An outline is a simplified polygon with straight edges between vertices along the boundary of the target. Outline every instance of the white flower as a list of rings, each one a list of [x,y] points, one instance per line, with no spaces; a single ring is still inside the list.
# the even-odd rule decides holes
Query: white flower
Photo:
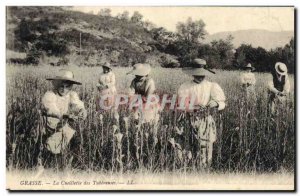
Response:
[[[172,145],[173,148],[175,148],[175,142],[174,138],[170,138],[169,141]]]
[[[119,116],[118,112],[114,112],[114,117],[118,123],[119,120]]]
[[[188,155],[187,156],[190,161],[192,159],[192,155],[191,151],[188,151]]]
[[[123,134],[121,133],[117,133],[115,136],[117,140],[118,143],[121,143],[123,136]]]
[[[12,150],[14,154],[16,147],[16,143],[13,143],[12,146]]]
[[[118,130],[118,126],[117,125],[113,125],[113,133],[114,133]]]
[[[154,141],[154,146],[158,143],[158,139],[155,135],[154,139],[153,143]]]
[[[100,123],[102,124],[103,122],[103,115],[101,113],[99,116]]]
[[[178,149],[177,151],[177,155],[180,161],[182,161],[183,157],[183,155],[182,151]]]
[[[127,117],[123,117],[123,122],[124,120],[126,131],[128,128],[129,122],[129,118]]]
[[[180,129],[176,126],[175,128],[176,132],[178,135],[182,135],[183,131],[183,127],[180,128]]]
[[[180,144],[179,143],[175,143],[175,147],[176,145],[177,149],[182,150],[182,148]]]

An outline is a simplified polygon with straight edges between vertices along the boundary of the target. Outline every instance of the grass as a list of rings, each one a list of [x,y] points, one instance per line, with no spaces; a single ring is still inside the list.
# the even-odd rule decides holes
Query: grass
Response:
[[[141,170],[145,170],[149,173],[174,172],[184,173],[199,171],[198,159],[195,154],[190,160],[184,150],[178,151],[168,141],[173,138],[178,138],[175,128],[182,126],[186,135],[190,134],[189,129],[186,122],[176,122],[177,115],[169,111],[163,111],[159,123],[157,135],[152,135],[145,129],[138,129],[130,123],[126,130],[123,119],[129,116],[128,111],[124,110],[119,111],[120,119],[116,119],[105,113],[102,120],[95,110],[95,97],[97,93],[96,84],[102,68],[72,67],[67,67],[74,72],[76,78],[84,84],[75,88],[84,102],[88,112],[88,118],[83,122],[76,125],[79,137],[81,141],[76,164],[71,167],[75,170],[102,172],[119,172],[123,173]],[[227,98],[227,106],[223,112],[214,114],[218,129],[217,140],[214,146],[213,163],[212,167],[214,171],[227,172],[273,172],[283,170],[292,172],[294,168],[295,143],[294,132],[294,109],[293,76],[290,76],[292,91],[285,105],[279,106],[277,114],[271,118],[267,112],[267,81],[272,78],[270,74],[256,73],[257,81],[256,89],[257,93],[257,99],[251,98],[246,105],[239,82],[239,72],[216,70],[217,74],[207,77],[212,81],[218,82],[224,91]],[[39,149],[38,134],[41,127],[41,119],[39,113],[41,98],[45,92],[51,88],[51,84],[44,79],[54,75],[59,68],[43,66],[39,67],[27,66],[18,66],[8,65],[7,70],[6,100],[7,128],[7,166],[11,171],[21,169],[30,170],[36,166],[39,159],[38,154]],[[174,94],[180,85],[191,78],[182,73],[180,69],[174,69],[154,68],[151,74],[155,81],[158,94],[167,93]],[[126,68],[115,68],[118,93],[126,93],[133,77],[125,74],[130,69]],[[153,146],[155,139],[158,141],[150,153],[148,146]],[[119,143],[116,138],[118,134],[123,136]],[[183,159],[178,158],[179,153],[183,155]],[[185,149],[185,143],[181,147]],[[68,152],[64,156],[69,157]],[[54,168],[59,166],[54,164]]]

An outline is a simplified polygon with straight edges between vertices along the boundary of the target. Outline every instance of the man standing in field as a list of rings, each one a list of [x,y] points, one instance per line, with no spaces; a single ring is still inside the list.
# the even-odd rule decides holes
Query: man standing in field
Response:
[[[214,120],[210,112],[210,108],[216,108],[219,110],[223,110],[225,107],[225,96],[223,91],[221,87],[216,83],[208,81],[205,78],[206,75],[211,73],[203,67],[206,66],[206,61],[202,59],[195,59],[190,67],[183,68],[183,72],[191,76],[193,76],[193,80],[183,84],[179,87],[178,92],[179,103],[182,103],[182,99],[185,99],[185,108],[187,111],[187,115],[191,130],[188,130],[187,134],[190,136],[190,141],[195,144],[192,148],[196,151],[196,159],[200,159],[200,163],[202,167],[210,166],[212,159],[213,144],[216,140],[216,125]],[[190,108],[191,104],[193,104],[194,108],[192,111]]]
[[[52,81],[53,90],[46,92],[42,99],[43,111],[44,118],[45,122],[45,128],[43,129],[42,142],[44,146],[44,161],[48,160],[45,156],[53,157],[53,155],[61,155],[67,148],[76,131],[70,126],[70,122],[75,122],[81,119],[85,119],[87,115],[83,102],[79,98],[78,94],[72,90],[73,84],[80,85],[82,84],[74,79],[74,75],[71,71],[63,69],[59,71],[58,75],[52,78],[46,79]],[[78,148],[76,146],[72,146],[72,152]],[[60,156],[62,163],[64,162],[63,157]],[[74,142],[72,140],[72,145]]]
[[[274,114],[275,110],[275,106],[281,104],[285,103],[286,101],[287,96],[290,91],[290,83],[287,72],[288,72],[287,67],[284,63],[278,62],[275,65],[275,70],[276,71],[272,72],[273,78],[268,82],[269,92],[269,106],[272,114]]]

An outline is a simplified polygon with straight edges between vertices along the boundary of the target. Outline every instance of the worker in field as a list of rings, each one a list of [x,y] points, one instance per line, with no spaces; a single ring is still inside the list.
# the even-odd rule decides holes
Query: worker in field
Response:
[[[286,102],[287,98],[288,93],[289,95],[290,89],[290,82],[288,76],[288,72],[287,67],[284,63],[278,62],[275,65],[275,69],[272,73],[272,79],[268,82],[269,98],[269,106],[272,114],[274,114],[276,105],[282,104]]]
[[[108,97],[107,98],[103,103],[104,105],[108,107],[113,105],[114,100],[114,96],[117,94],[116,85],[115,87],[116,82],[115,75],[112,70],[112,68],[110,64],[106,62],[106,63],[102,65],[103,72],[102,73],[96,86],[99,92],[98,96],[97,97],[96,110],[99,111],[101,110],[101,106],[100,101],[101,97],[105,96],[106,95],[112,95]]]
[[[48,78],[46,79],[52,82],[53,88],[45,93],[42,99],[42,113],[44,117],[45,126],[42,132],[42,140],[44,152],[44,161],[49,161],[47,157],[51,158],[54,155],[58,155],[63,163],[65,161],[63,156],[60,156],[67,150],[70,145],[71,151],[77,153],[78,149],[78,137],[73,137],[76,135],[76,131],[72,126],[77,122],[86,118],[87,114],[84,104],[80,99],[77,93],[72,90],[73,85],[81,85],[81,83],[74,79],[74,75],[70,70],[61,69],[55,77]]]
[[[205,60],[197,58],[191,63],[190,67],[183,68],[182,71],[188,75],[193,77],[192,80],[182,84],[178,90],[178,103],[180,106],[180,110],[185,110],[186,115],[186,119],[188,119],[190,130],[186,133],[191,137],[189,143],[193,143],[193,146],[188,146],[192,152],[193,156],[200,161],[200,165],[204,168],[211,165],[213,150],[213,145],[216,140],[216,134],[217,130],[215,120],[211,114],[214,108],[218,110],[223,110],[225,107],[225,96],[223,91],[221,87],[217,83],[208,81],[205,77],[215,72],[205,68],[207,66]],[[185,105],[182,108],[182,103]]]
[[[154,81],[149,75],[151,71],[151,66],[148,64],[143,64],[139,63],[134,65],[132,70],[126,74],[130,74],[135,75],[135,77],[132,81],[130,86],[129,93],[130,96],[139,95],[140,97],[136,96],[135,98],[138,98],[134,101],[138,102],[141,101],[141,104],[142,103],[140,107],[136,107],[134,110],[133,116],[136,121],[141,121],[139,122],[144,123],[157,124],[159,117],[159,104],[148,104],[148,107],[146,107],[147,102],[149,97],[155,94],[155,85]],[[130,102],[128,103],[132,103],[132,97]],[[141,100],[138,99],[141,98]]]
[[[252,72],[255,70],[254,66],[253,68],[249,62],[247,65],[243,67],[244,70],[240,77],[241,84],[246,97],[247,98],[256,98],[255,87],[256,81],[255,74]]]
[[[153,160],[156,153],[156,145],[158,142],[157,134],[159,117],[159,112],[160,106],[158,102],[158,98],[155,99],[155,82],[154,81],[149,74],[150,74],[151,70],[151,65],[147,64],[138,63],[133,66],[133,69],[126,74],[131,74],[135,76],[130,85],[129,92],[129,103],[128,107],[131,112],[130,119],[135,124],[136,134],[135,136],[136,146],[134,153],[136,154],[136,162],[140,166],[145,163],[144,161],[148,162],[148,165]],[[142,149],[146,149],[143,154]],[[154,98],[155,100],[151,99]]]

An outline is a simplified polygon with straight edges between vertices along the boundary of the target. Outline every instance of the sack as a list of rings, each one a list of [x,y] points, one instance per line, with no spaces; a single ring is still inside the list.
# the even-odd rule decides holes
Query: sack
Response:
[[[193,120],[191,120],[191,124],[193,128],[197,130],[197,136],[195,136],[199,139],[211,142],[215,142],[216,140],[216,125],[214,120],[211,115],[204,117]]]
[[[75,133],[75,129],[74,131],[67,123],[63,128],[51,135],[46,141],[45,147],[51,152],[54,154],[58,154],[62,152],[62,151],[66,149],[70,141]]]

